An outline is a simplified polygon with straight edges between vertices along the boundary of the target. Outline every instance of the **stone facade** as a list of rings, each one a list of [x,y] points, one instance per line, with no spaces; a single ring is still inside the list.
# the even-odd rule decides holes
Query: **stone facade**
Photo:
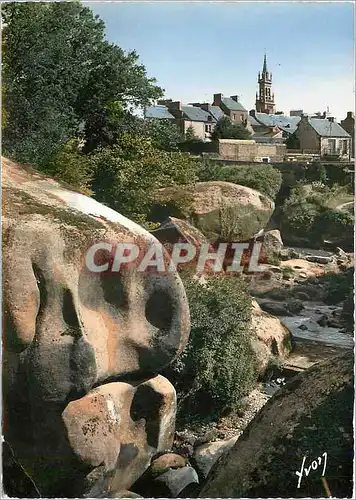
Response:
[[[345,131],[350,134],[351,138],[351,154],[354,159],[355,155],[355,120],[354,113],[350,111],[347,114],[346,119],[342,120],[340,124]]]
[[[351,137],[346,134],[341,136],[337,131],[335,133],[325,134],[318,133],[312,123],[326,121],[323,119],[310,119],[306,116],[303,116],[300,121],[296,133],[296,137],[299,139],[301,152],[320,154],[320,156],[338,156],[346,159],[350,158],[351,150]],[[332,120],[330,118],[331,124],[337,125]],[[335,127],[331,127],[332,132]],[[339,125],[337,128],[342,130]]]
[[[248,111],[239,103],[238,96],[230,96],[230,98],[226,98],[220,93],[214,95],[213,106],[217,106],[221,108],[225,115],[229,117],[233,123],[244,123],[248,116]],[[232,102],[233,100],[231,108],[228,102]],[[234,109],[235,107],[241,109]],[[233,104],[236,103],[236,106]]]
[[[274,114],[276,111],[274,100],[274,94],[271,89],[272,83],[272,73],[268,71],[267,66],[266,54],[265,53],[262,73],[258,73],[258,80],[259,90],[258,95],[256,92],[256,111],[261,113]]]
[[[252,140],[220,139],[217,144],[217,151],[221,158],[240,161],[257,162],[263,162],[267,163],[272,162],[283,162],[287,152],[285,144],[258,143]]]

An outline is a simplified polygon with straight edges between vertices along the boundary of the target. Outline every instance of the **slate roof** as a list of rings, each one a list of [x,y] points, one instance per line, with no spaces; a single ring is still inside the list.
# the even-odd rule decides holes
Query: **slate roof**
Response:
[[[293,116],[293,117],[282,115],[259,113],[256,112],[255,115],[256,120],[265,126],[269,127],[278,126],[282,130],[291,134],[295,132],[297,128],[299,122],[301,118],[298,116]]]
[[[225,116],[224,112],[223,112],[219,106],[208,105],[208,109],[210,113],[216,121]]]
[[[259,127],[264,126],[256,120],[252,115],[249,115],[247,119],[250,123],[252,127]]]
[[[182,106],[182,110],[183,112],[190,121],[208,122],[211,123],[211,122],[215,121],[209,113],[202,109],[198,107],[192,106]]]
[[[155,106],[147,107],[145,110],[145,118],[168,119],[174,119],[174,116],[169,112],[167,107],[162,105],[157,105]]]
[[[229,97],[222,97],[222,102],[229,110],[236,111],[247,111],[242,105],[240,102],[237,102],[233,99]]]
[[[346,138],[351,136],[337,123],[331,122],[326,119],[321,119],[309,118],[308,120],[311,126],[312,126],[319,136],[326,137],[344,137]]]

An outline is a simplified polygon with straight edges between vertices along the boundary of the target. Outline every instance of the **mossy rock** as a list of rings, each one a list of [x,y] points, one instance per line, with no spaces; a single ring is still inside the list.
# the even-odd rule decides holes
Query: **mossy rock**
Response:
[[[177,186],[161,189],[156,192],[156,204],[151,215],[152,220],[161,222],[169,216],[172,216],[188,220],[196,227],[212,242],[217,240],[230,242],[235,241],[245,241],[249,239],[256,233],[266,226],[274,209],[274,204],[271,200],[257,191],[247,187],[227,182],[217,181],[202,182],[187,186]]]
[[[208,477],[207,482],[200,493],[200,497],[269,498],[316,498],[325,497],[326,493],[321,479],[323,471],[325,454],[327,454],[326,461],[325,477],[332,496],[339,498],[352,497],[353,479],[353,403],[354,399],[353,378],[353,355],[351,351],[333,359],[316,365],[304,373],[295,377],[273,396],[249,425],[232,450],[220,459]],[[309,468],[313,461],[322,458],[321,465],[314,470],[310,468],[308,476],[304,474],[298,489],[298,478],[305,456],[304,467]]]

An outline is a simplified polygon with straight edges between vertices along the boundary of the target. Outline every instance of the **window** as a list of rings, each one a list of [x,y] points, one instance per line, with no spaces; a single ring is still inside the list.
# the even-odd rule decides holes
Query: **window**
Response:
[[[340,141],[342,142],[341,147],[342,145],[342,154],[346,155],[347,153],[348,155],[348,141],[347,139]]]
[[[328,139],[328,147],[329,153],[332,153],[336,151],[336,139]]]
[[[212,129],[212,125],[208,124],[206,124],[205,127],[205,131],[206,133],[210,133]]]

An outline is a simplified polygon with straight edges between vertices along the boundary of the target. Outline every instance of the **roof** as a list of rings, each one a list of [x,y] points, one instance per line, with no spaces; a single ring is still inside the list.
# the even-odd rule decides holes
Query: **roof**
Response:
[[[312,126],[319,136],[326,137],[351,137],[338,123],[332,122],[327,119],[309,118],[308,120],[311,126]]]
[[[155,106],[147,107],[145,110],[145,118],[167,119],[174,119],[174,116],[170,113],[169,112],[167,107],[162,105],[157,105]]]
[[[255,112],[255,119],[261,124],[268,127],[278,126],[282,130],[291,134],[294,133],[297,128],[299,122],[301,118],[298,116],[290,116],[271,114],[263,113],[259,113]]]
[[[222,102],[229,110],[236,111],[247,111],[242,105],[241,103],[229,97],[222,97]]]
[[[260,123],[251,115],[249,115],[247,119],[250,122],[251,126],[256,127],[260,127],[262,126],[261,123]]]
[[[211,114],[202,109],[198,107],[192,106],[182,106],[182,110],[183,112],[190,121],[211,122],[216,120],[212,120],[212,118]]]
[[[209,105],[208,108],[208,110],[215,120],[217,121],[226,115],[224,113],[219,106]]]

